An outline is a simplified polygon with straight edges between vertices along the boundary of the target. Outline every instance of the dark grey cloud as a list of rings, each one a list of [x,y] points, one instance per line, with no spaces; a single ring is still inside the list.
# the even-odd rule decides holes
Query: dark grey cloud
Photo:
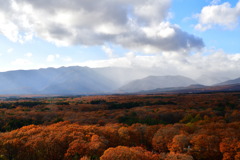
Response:
[[[144,52],[175,51],[188,51],[192,49],[201,49],[204,45],[202,39],[183,31],[178,27],[172,25],[167,22],[167,17],[169,13],[169,8],[171,4],[171,0],[114,0],[116,1],[108,0],[95,1],[83,0],[25,0],[19,0],[5,1],[1,0],[0,12],[1,20],[0,32],[13,41],[23,41],[30,38],[29,35],[36,36],[58,45],[102,45],[106,43],[111,43],[120,45],[127,48]],[[23,31],[29,38],[19,36]]]
[[[153,29],[158,27],[148,28],[153,32],[153,36],[150,37],[146,35],[148,35],[148,31],[141,30],[137,30],[123,34],[122,35],[117,37],[116,41],[121,44],[129,48],[133,49],[138,48],[138,50],[151,50],[148,52],[155,51],[153,52],[158,52],[159,50],[166,51],[173,51],[186,52],[192,49],[194,49],[198,50],[204,47],[204,43],[202,39],[183,31],[179,28],[172,25],[168,23],[159,24],[164,26],[165,27],[160,27],[163,32],[164,36],[162,36],[158,34],[159,30],[155,30]],[[167,33],[168,31],[166,30],[171,30],[172,33]]]

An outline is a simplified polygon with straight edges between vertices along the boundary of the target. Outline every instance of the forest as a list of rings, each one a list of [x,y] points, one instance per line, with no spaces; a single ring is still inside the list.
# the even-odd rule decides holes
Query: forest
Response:
[[[0,159],[3,160],[222,160],[240,160],[240,92],[220,92],[218,93],[190,94],[161,94],[139,95],[114,95],[86,96],[52,97],[40,97],[36,98],[32,97],[1,97],[0,104]]]

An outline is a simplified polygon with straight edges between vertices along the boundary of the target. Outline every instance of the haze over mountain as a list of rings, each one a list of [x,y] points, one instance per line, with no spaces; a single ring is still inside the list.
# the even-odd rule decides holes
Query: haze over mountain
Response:
[[[148,77],[141,79],[136,80],[129,83],[120,88],[119,90],[123,92],[136,92],[146,90],[151,90],[159,88],[163,88],[178,87],[183,87],[188,86],[193,84],[197,84],[197,82],[189,78],[182,76],[148,76]]]
[[[88,94],[95,93],[93,94],[109,92],[113,90],[115,86],[114,82],[104,77],[93,70],[87,67],[62,67],[57,69],[51,68],[35,70],[21,70],[5,72],[0,73],[0,94],[62,94]]]
[[[240,77],[232,80],[230,80],[220,83],[216,84],[217,85],[227,85],[236,84],[240,84]]]
[[[231,77],[228,77],[227,74],[214,73],[210,73],[208,74],[204,74],[194,80],[198,82],[201,84],[208,85],[212,85],[226,81],[231,79]]]
[[[77,66],[72,67],[50,68],[35,70],[20,70],[4,72],[0,72],[0,94],[33,94],[56,95],[69,95],[92,94],[100,94],[123,93],[130,93],[142,91],[147,91],[161,89],[157,91],[175,90],[184,89],[192,89],[199,88],[199,85],[196,88],[196,84],[200,84],[196,81],[190,78],[182,76],[166,75],[158,76],[156,72],[149,72],[149,74],[147,70],[141,70],[115,67],[95,68],[83,67]],[[224,85],[235,84],[240,83],[240,78],[237,79],[226,81],[222,83],[218,83],[218,85]],[[183,87],[190,87],[191,88],[185,88]],[[206,86],[200,86],[204,88]]]
[[[236,78],[236,77],[240,76],[239,74],[233,73],[219,72],[215,72],[205,73],[200,76],[192,76],[188,74],[187,75],[183,74],[180,72],[169,73],[168,71],[158,67],[150,68],[141,68],[133,67],[129,68],[117,67],[102,67],[104,68],[98,67],[100,68],[93,68],[95,71],[107,78],[110,79],[115,82],[118,86],[119,87],[121,87],[132,81],[145,78],[149,76],[159,76],[178,75],[182,75],[186,77],[190,78],[195,81],[199,84],[206,85],[212,85]]]
[[[101,75],[111,80],[116,84],[116,88],[122,87],[122,86],[127,84],[128,83],[137,79],[141,79],[144,78],[149,75],[154,74],[149,71],[142,70],[134,68],[130,68],[114,67],[106,67],[102,68],[93,68],[94,70],[95,71]]]

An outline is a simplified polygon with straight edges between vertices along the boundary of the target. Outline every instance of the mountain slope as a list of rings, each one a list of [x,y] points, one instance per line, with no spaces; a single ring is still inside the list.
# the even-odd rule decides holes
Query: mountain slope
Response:
[[[232,80],[230,80],[226,81],[221,83],[215,84],[219,86],[220,85],[227,85],[236,84],[240,84],[240,77]]]
[[[150,76],[145,78],[133,81],[123,86],[119,89],[122,92],[137,92],[145,90],[151,90],[159,88],[163,88],[178,87],[183,87],[198,83],[189,78],[182,76]]]
[[[217,83],[220,83],[225,81],[230,80],[229,77],[228,77],[225,75],[219,74],[221,75],[214,73],[210,73],[212,74],[204,74],[199,77],[196,79],[195,80],[201,84],[208,85],[208,86],[213,85]]]
[[[115,86],[113,82],[104,77],[93,70],[87,67],[62,67],[57,69],[51,68],[35,70],[21,70],[5,72],[0,73],[0,94],[80,94],[101,93],[108,92],[113,90]]]
[[[158,88],[158,89],[143,91],[137,93],[139,94],[164,94],[168,93],[166,94],[172,93],[170,94],[179,93],[204,93],[221,92],[233,92],[240,91],[240,84],[233,84],[231,85],[212,86],[207,86],[195,85],[186,87],[182,87],[164,88]]]
[[[114,88],[115,90],[115,83],[108,79],[95,72],[95,71],[89,68],[85,67],[75,67],[70,69],[65,67],[66,71],[57,77],[46,87],[41,91],[41,93],[46,94],[54,94],[58,93],[67,94],[91,94],[100,93],[111,92]]]
[[[143,78],[150,74],[149,73],[148,71],[147,71],[131,68],[112,67],[111,67],[106,67],[102,68],[93,68],[97,73],[113,81],[118,85],[118,88],[134,80]]]

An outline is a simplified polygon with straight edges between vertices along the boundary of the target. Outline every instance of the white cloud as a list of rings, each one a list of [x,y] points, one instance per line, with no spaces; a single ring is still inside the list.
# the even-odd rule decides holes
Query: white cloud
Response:
[[[72,62],[73,61],[71,57],[67,56],[64,57],[59,55],[60,54],[50,54],[52,55],[48,55],[46,59],[47,62],[54,62],[58,60],[58,61],[67,62]],[[59,65],[61,66],[60,63]]]
[[[47,57],[47,61],[50,62],[56,61],[55,60],[60,58],[60,55],[58,54],[51,54],[53,55],[48,55]]]
[[[30,60],[26,59],[18,58],[20,59],[17,59],[11,62],[11,65],[17,66],[21,68],[23,66],[27,66],[32,64],[32,62]]]
[[[109,47],[104,45],[103,47],[102,45],[102,50],[106,53],[109,58],[113,58],[114,57],[113,50]]]
[[[163,22],[159,24],[154,26],[148,27],[144,27],[142,28],[147,37],[154,38],[160,37],[163,38],[173,37],[175,33],[175,30],[173,26],[168,22]]]
[[[240,0],[235,7],[231,7],[231,4],[228,2],[222,3],[224,4],[217,5],[218,1],[214,1],[213,0],[212,5],[207,6],[202,9],[200,14],[197,15],[197,16],[199,23],[194,27],[198,30],[204,31],[212,28],[215,26],[219,26],[223,27],[227,29],[232,29],[236,27],[238,25],[240,13]]]
[[[12,48],[11,48],[7,49],[8,54],[9,53],[12,53],[14,49]]]
[[[134,52],[129,52],[125,54],[126,57],[130,59],[135,57],[136,56]]]
[[[1,4],[0,9],[0,32],[12,41],[22,43],[28,40],[31,40],[33,36],[36,36],[58,45],[64,46],[73,45],[84,45],[88,46],[97,45],[102,45],[109,43],[120,45],[123,47],[143,52],[178,51],[197,49],[202,48],[204,45],[202,39],[183,31],[178,27],[168,22],[167,21],[170,15],[169,10],[171,4],[171,0],[113,0],[115,1],[103,0],[94,2],[82,0],[61,0],[57,1],[53,0],[23,0],[19,1],[15,0],[8,1],[0,0]],[[151,36],[149,36],[149,32],[152,28]]]
[[[31,23],[30,25],[31,22],[26,15],[27,14],[31,14],[34,12],[29,12],[31,7],[29,6],[31,5],[23,5],[25,6],[18,4],[15,0],[7,1],[3,1],[1,0],[0,15],[0,33],[1,33],[7,37],[10,40],[14,42],[18,42],[22,43],[28,40],[31,40],[33,36],[33,33]]]
[[[97,67],[109,67],[107,66],[121,67],[134,68],[140,70],[145,70],[148,74],[159,75],[182,75],[190,77],[194,79],[198,79],[199,77],[206,76],[205,78],[209,77],[213,77],[215,78],[220,77],[235,78],[240,76],[239,69],[240,71],[240,54],[228,54],[221,51],[214,51],[210,50],[211,54],[206,55],[200,52],[192,55],[188,55],[180,54],[176,52],[169,53],[164,51],[162,54],[144,56],[136,55],[133,53],[127,53],[124,57],[120,57],[104,60],[90,61],[78,64],[82,66]],[[204,79],[200,79],[207,84],[211,84],[214,82],[207,82],[206,83]],[[206,51],[207,53],[210,51]]]
[[[171,5],[171,1],[169,0],[149,0],[147,1],[143,1],[135,5],[133,9],[134,9],[134,13],[136,14],[138,19],[140,22],[141,23],[148,23],[146,24],[153,23],[157,23],[165,20],[165,19],[168,15],[168,11]]]
[[[29,52],[24,55],[27,57],[32,57],[34,55],[30,52]]]
[[[220,0],[212,0],[211,5],[215,5],[220,3],[222,1]]]
[[[62,61],[68,62],[72,62],[72,58],[70,57],[65,57],[61,59],[63,60]]]

